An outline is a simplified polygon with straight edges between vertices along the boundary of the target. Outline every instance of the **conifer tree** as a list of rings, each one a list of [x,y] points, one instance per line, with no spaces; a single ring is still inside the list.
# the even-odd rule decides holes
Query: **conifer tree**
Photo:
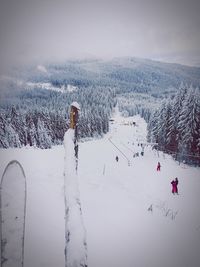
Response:
[[[46,130],[43,120],[42,122],[40,118],[38,119],[37,130],[37,146],[41,148],[48,149],[46,148],[51,148],[51,138],[47,131],[47,128]]]
[[[198,88],[194,89],[193,87],[190,87],[190,91],[189,89],[186,99],[184,101],[181,112],[180,113],[180,117],[178,127],[179,132],[181,137],[179,141],[179,153],[182,154],[182,158],[187,158],[187,155],[199,155],[199,148],[198,144],[200,136],[200,97],[199,90]]]

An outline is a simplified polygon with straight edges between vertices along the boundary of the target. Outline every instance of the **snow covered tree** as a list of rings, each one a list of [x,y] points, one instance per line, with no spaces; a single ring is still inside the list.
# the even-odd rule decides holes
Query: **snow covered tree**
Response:
[[[9,144],[9,147],[21,147],[21,145],[18,134],[16,132],[11,125],[12,124],[6,124],[5,129],[5,138]]]
[[[169,122],[169,130],[167,138],[168,138],[169,149],[173,150],[170,152],[177,152],[178,148],[178,144],[181,138],[180,133],[178,129],[178,125],[180,117],[180,112],[181,112],[184,100],[185,99],[187,94],[188,86],[181,84],[181,85],[173,101],[172,106],[173,106],[172,111],[172,115]]]
[[[4,112],[0,113],[0,147],[3,148],[8,148],[9,146],[9,140],[7,140],[7,135],[6,122],[5,115],[2,113]]]
[[[157,110],[155,110],[154,114],[153,112],[150,118],[149,122],[147,126],[148,133],[147,138],[148,142],[157,143],[158,143],[159,135],[158,131],[159,123],[160,110],[158,108]]]
[[[166,152],[171,154],[175,154],[177,159],[181,161],[184,160],[187,162],[200,164],[200,97],[200,93],[199,88],[194,89],[191,85],[190,89],[186,86],[180,89],[175,97],[173,101],[164,102],[159,109],[152,116],[149,122],[148,127],[148,141],[153,141],[158,143],[159,149]]]
[[[164,124],[165,130],[165,151],[171,153],[169,152],[173,151],[173,143],[171,143],[170,133],[171,125],[171,119],[173,116],[173,107],[171,101],[168,101],[166,105],[165,116]]]
[[[199,143],[200,133],[200,95],[199,88],[194,89],[196,88],[191,87],[183,104],[182,111],[181,109],[178,127],[179,132],[181,137],[179,141],[179,152],[182,158],[186,158],[191,157],[188,155],[195,156],[200,156],[200,148],[198,144]],[[200,158],[199,161],[200,163]]]
[[[29,112],[26,116],[27,133],[27,144],[29,144],[31,146],[36,146],[37,142],[36,143],[36,138],[37,134],[36,133],[36,129],[35,125],[33,121],[33,119],[30,113]]]
[[[41,148],[48,149],[46,148],[51,148],[51,138],[49,134],[48,135],[48,130],[46,129],[43,120],[42,122],[40,118],[38,119],[37,128],[37,146]]]
[[[27,139],[26,135],[25,118],[22,113],[21,115],[18,110],[13,106],[11,109],[10,116],[9,114],[11,124],[16,133],[18,133],[19,138],[21,146],[22,145],[26,145],[26,141]]]

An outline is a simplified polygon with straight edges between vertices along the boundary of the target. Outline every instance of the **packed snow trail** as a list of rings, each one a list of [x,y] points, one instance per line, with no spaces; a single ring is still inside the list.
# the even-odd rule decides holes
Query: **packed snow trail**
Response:
[[[149,145],[144,148],[144,156],[141,156],[141,143],[146,143],[146,125],[140,117],[124,119],[117,117],[108,135],[121,152],[131,159],[131,166],[127,166],[127,160],[116,148],[110,145],[108,139],[92,141],[80,146],[80,154],[79,167],[83,215],[87,231],[88,249],[88,265],[94,267],[126,267],[135,266],[144,267],[148,266],[157,267],[187,267],[191,266],[198,267],[200,263],[200,258],[198,250],[200,246],[200,232],[198,228],[200,221],[200,216],[197,203],[199,198],[196,187],[200,185],[198,178],[200,170],[188,167],[183,170],[184,165],[180,166],[168,156],[161,153],[154,153]],[[180,185],[180,196],[172,196],[170,181],[177,176],[179,177]],[[161,172],[156,172],[157,161],[161,161]],[[127,121],[135,120],[137,126],[129,126]],[[119,155],[119,162],[115,161],[115,155]],[[139,153],[139,157],[133,157],[134,152]],[[121,120],[127,120],[125,124]],[[190,170],[194,171],[191,176]],[[148,210],[151,205],[152,210]]]

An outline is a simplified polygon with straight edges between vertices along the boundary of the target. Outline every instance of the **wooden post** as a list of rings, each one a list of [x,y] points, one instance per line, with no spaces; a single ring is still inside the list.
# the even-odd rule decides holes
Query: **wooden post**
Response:
[[[78,112],[80,109],[80,107],[78,103],[77,102],[73,102],[71,105],[70,116],[70,127],[71,129],[75,129],[77,125],[78,119]]]
[[[80,109],[80,107],[78,103],[77,102],[73,102],[71,105],[70,114],[70,128],[73,129],[74,129],[74,146],[76,161],[76,170],[77,172],[78,164],[78,130],[77,126],[78,122],[78,115],[79,115],[78,113]]]
[[[71,129],[75,129],[78,119],[78,109],[75,107],[71,105],[70,116],[70,127]]]

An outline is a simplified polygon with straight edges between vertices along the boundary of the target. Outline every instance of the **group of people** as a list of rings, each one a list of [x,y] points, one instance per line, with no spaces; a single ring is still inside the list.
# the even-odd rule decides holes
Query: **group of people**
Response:
[[[175,179],[171,181],[172,189],[172,193],[174,194],[178,194],[178,181],[179,183],[177,176]],[[157,167],[157,171],[160,171],[161,170],[161,166],[160,162],[158,162]]]
[[[178,194],[178,181],[179,183],[177,176],[175,179],[171,181],[172,189],[172,193],[174,194]],[[160,162],[158,162],[157,167],[157,171],[160,171],[161,170],[161,166]],[[117,155],[115,159],[118,163],[119,160],[119,158]]]

